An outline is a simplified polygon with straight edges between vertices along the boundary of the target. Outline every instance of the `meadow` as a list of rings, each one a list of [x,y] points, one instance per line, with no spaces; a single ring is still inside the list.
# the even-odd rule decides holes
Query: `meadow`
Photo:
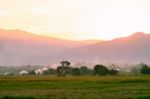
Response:
[[[68,76],[64,77],[48,76],[49,75],[43,76],[33,76],[30,75],[26,76],[0,76],[0,98],[3,99],[150,99],[150,75],[127,75],[107,76]]]

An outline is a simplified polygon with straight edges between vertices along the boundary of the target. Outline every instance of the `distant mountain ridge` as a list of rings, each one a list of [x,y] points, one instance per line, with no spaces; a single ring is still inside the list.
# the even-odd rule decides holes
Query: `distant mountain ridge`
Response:
[[[59,61],[66,60],[76,63],[77,62],[84,62],[105,63],[120,63],[118,62],[130,63],[141,62],[150,63],[150,34],[145,34],[142,32],[138,32],[133,34],[133,35],[126,37],[117,38],[112,40],[106,41],[93,41],[89,40],[85,41],[72,41],[54,38],[32,34],[25,31],[17,30],[6,30],[0,29],[0,56],[1,54],[0,61],[0,65],[29,65],[27,64],[34,65],[42,65],[58,63]]]
[[[93,43],[93,42],[77,41],[72,41],[66,40],[50,37],[37,35],[29,33],[25,31],[19,30],[6,30],[0,29],[0,56],[1,54],[0,61],[0,65],[15,65],[32,64],[49,64],[51,59],[48,59],[50,56],[67,49],[83,46]]]
[[[101,42],[95,44],[89,45],[82,47],[72,49],[63,53],[62,52],[61,58],[64,59],[69,60],[69,59],[74,62],[84,61],[88,62],[109,63],[137,63],[141,62],[150,63],[150,34],[145,34],[142,32],[137,32],[132,35],[127,37],[125,37],[117,38],[112,40]]]

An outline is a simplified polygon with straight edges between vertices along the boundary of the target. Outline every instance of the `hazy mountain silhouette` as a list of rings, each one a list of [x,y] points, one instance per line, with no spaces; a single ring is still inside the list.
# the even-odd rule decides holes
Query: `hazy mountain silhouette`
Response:
[[[55,38],[44,36],[36,35],[29,33],[25,31],[17,30],[6,30],[0,29],[0,65],[14,65],[33,64],[48,64],[51,60],[50,56],[67,49],[83,46],[94,43],[94,42],[81,41],[77,42],[78,41],[72,41]]]
[[[82,47],[71,49],[63,53],[62,53],[60,57],[63,59],[69,60],[74,62],[85,61],[90,62],[107,63],[112,63],[110,62],[117,63],[128,63],[143,62],[150,63],[150,34],[145,34],[141,32],[138,32],[128,37],[123,37],[107,41],[101,42],[94,44]]]
[[[123,62],[127,63],[128,62],[143,62],[150,63],[150,34],[145,34],[141,32],[134,33],[134,34],[128,37],[123,37],[107,41],[99,42],[94,40],[76,41],[72,41],[55,38],[43,36],[35,35],[24,31],[18,30],[6,30],[0,29],[0,65],[13,65],[42,64],[46,64],[57,63],[60,61],[64,60],[68,60],[72,62],[94,62],[101,63],[105,62],[108,63],[115,62],[113,63]]]

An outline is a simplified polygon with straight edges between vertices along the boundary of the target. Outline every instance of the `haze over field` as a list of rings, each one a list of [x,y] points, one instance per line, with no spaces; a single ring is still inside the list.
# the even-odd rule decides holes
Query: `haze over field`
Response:
[[[30,65],[40,64],[44,65],[53,64],[57,63],[62,60],[69,60],[73,62],[97,62],[103,63],[108,62],[135,63],[142,62],[149,63],[150,56],[149,52],[150,48],[150,27],[149,29],[150,23],[150,0],[43,0],[0,0],[0,57],[0,65],[23,65],[32,64]]]

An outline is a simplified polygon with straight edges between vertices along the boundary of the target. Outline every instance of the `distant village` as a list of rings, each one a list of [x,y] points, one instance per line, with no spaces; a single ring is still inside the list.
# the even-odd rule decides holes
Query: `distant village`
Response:
[[[64,73],[66,74],[73,75],[91,75],[95,74],[95,68],[98,64],[94,66],[94,65],[90,64],[82,65],[79,63],[77,64],[73,64],[75,65],[69,64],[68,67],[64,67],[66,66],[62,64],[53,66],[48,65],[46,66],[38,65],[34,65],[18,66],[0,66],[0,75],[8,76],[13,75],[58,75],[58,76]],[[141,63],[140,64],[134,65],[130,66],[132,65],[119,65],[115,64],[107,65],[105,69],[107,70],[105,71],[111,71],[112,73],[114,72],[121,74],[139,74],[142,72],[140,71],[143,66],[145,66],[149,67],[148,65]],[[104,65],[100,65],[101,67],[105,67]]]

